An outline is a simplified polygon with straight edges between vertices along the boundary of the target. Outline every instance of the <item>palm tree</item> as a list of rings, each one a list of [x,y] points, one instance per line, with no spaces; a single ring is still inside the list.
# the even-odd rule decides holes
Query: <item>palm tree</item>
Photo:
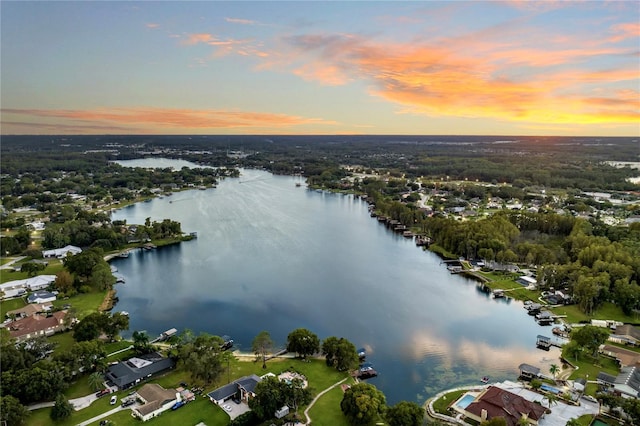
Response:
[[[546,399],[548,403],[549,408],[551,408],[551,406],[557,404],[558,402],[558,396],[555,394],[551,393],[547,393],[543,399]]]
[[[102,387],[102,384],[104,380],[103,374],[97,371],[88,376],[88,380],[90,388],[94,390],[97,390]]]
[[[527,426],[529,425],[528,416],[525,414],[523,414],[520,418],[517,423],[517,426]]]
[[[555,364],[551,364],[549,370],[552,375],[553,375],[554,379],[555,379],[557,375],[560,371],[560,368]]]

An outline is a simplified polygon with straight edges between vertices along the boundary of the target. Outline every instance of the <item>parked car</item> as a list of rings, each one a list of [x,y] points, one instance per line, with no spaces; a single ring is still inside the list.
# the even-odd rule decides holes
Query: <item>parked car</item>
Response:
[[[135,399],[125,399],[127,400],[123,400],[123,402],[121,404],[122,407],[127,407],[134,404],[135,403]]]
[[[171,409],[173,410],[177,410],[178,409],[184,405],[185,405],[185,402],[183,401],[177,401],[172,407]]]
[[[98,398],[99,398],[110,393],[110,389],[106,388],[99,391],[94,395]]]
[[[110,400],[110,405],[114,405],[116,404],[118,399],[116,395],[113,395]]]

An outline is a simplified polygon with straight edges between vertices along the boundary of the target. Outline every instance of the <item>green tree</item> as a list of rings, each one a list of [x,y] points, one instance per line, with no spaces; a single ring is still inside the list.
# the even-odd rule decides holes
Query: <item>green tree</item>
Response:
[[[265,420],[275,417],[275,412],[285,404],[286,400],[285,388],[284,383],[280,382],[276,377],[268,376],[258,383],[254,391],[256,397],[249,399],[249,407],[257,414],[260,419]]]
[[[193,341],[180,346],[178,351],[180,364],[191,373],[192,378],[196,380],[201,380],[208,384],[218,379],[223,372],[225,367],[228,367],[227,360],[221,348],[224,341],[221,337],[202,333],[196,337]]]
[[[551,364],[549,370],[549,372],[553,375],[554,379],[555,379],[557,375],[560,371],[560,368],[555,364]]]
[[[30,413],[26,407],[22,405],[18,399],[8,394],[6,395],[0,396],[0,418],[5,424],[19,426],[24,424],[29,417]]]
[[[265,369],[267,368],[266,363],[266,358],[268,354],[272,351],[274,344],[273,340],[271,338],[270,333],[266,331],[262,331],[255,337],[252,343],[252,352],[257,356],[261,356],[263,364],[262,368]]]
[[[609,336],[609,331],[604,328],[589,325],[573,330],[571,337],[579,346],[590,352],[593,357],[597,357],[598,353],[599,347],[606,342]]]
[[[420,405],[414,402],[405,401],[401,401],[395,405],[388,408],[385,414],[385,418],[390,426],[419,426],[423,424],[425,411]]]
[[[302,328],[299,328],[290,332],[287,338],[287,351],[297,353],[301,358],[305,358],[320,351],[320,341],[317,335],[306,329]]]
[[[386,406],[386,399],[383,393],[374,386],[368,383],[361,382],[350,387],[344,394],[340,406],[343,413],[351,425],[370,425],[376,422],[383,416]]]
[[[104,377],[102,373],[96,371],[96,372],[91,373],[88,377],[88,382],[89,386],[93,391],[97,391],[103,387]]]
[[[338,371],[345,371],[353,369],[357,367],[359,360],[356,347],[348,340],[344,338],[339,338],[332,336],[324,340],[322,346],[322,352],[325,356],[327,365],[335,367]]]
[[[299,405],[306,405],[310,403],[312,399],[311,391],[306,387],[305,387],[302,379],[296,377],[291,380],[290,383],[281,382],[284,386],[285,391],[286,403],[288,406],[293,408],[296,418]]]
[[[127,330],[129,327],[129,316],[118,312],[111,315],[105,323],[103,329],[109,341],[113,341],[114,339],[119,333],[121,331]]]
[[[50,418],[55,421],[59,421],[68,418],[73,413],[73,408],[62,393],[61,393],[56,396],[55,404],[50,413]]]
[[[134,331],[132,335],[134,351],[138,354],[144,354],[149,353],[153,351],[153,347],[149,344],[149,338],[148,334],[144,331]]]
[[[74,282],[72,275],[68,271],[63,269],[56,274],[56,278],[54,284],[57,290],[63,293],[68,294],[73,291],[73,286]]]

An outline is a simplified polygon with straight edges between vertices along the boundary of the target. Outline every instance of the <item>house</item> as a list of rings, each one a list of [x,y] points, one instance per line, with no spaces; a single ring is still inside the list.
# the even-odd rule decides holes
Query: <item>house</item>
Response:
[[[173,389],[165,389],[161,386],[157,384],[146,384],[137,391],[138,398],[143,401],[143,404],[132,409],[132,415],[139,418],[143,421],[146,421],[161,414],[163,412],[170,409],[176,402],[181,400],[180,393]]]
[[[6,312],[4,316],[11,318],[13,317],[17,319],[29,317],[39,313],[51,311],[52,305],[49,301],[44,303],[36,304],[28,304],[20,308]]]
[[[152,353],[143,355],[138,357],[134,357],[110,366],[106,374],[106,378],[114,383],[120,389],[126,389],[153,375],[172,368],[176,365],[170,358],[166,358],[155,352]]]
[[[600,353],[613,358],[617,360],[621,367],[631,366],[635,365],[640,362],[640,353],[636,352],[626,349],[611,345],[605,345],[600,345],[599,351]]]
[[[525,275],[518,277],[516,280],[516,282],[522,285],[527,287],[530,286],[535,287],[537,284],[537,280],[530,276]]]
[[[55,282],[56,276],[54,275],[39,275],[30,278],[19,280],[15,280],[0,284],[0,291],[3,299],[18,297],[25,295],[27,291],[34,291],[43,289],[48,287]]]
[[[42,253],[44,258],[50,258],[54,257],[60,259],[65,258],[68,254],[75,255],[81,253],[82,249],[78,247],[70,245],[64,246],[66,247],[50,250],[46,250]]]
[[[57,298],[56,293],[51,292],[44,290],[40,290],[33,293],[27,297],[27,302],[31,304],[32,303],[40,304],[55,301]]]
[[[5,327],[9,330],[10,336],[18,341],[22,341],[39,336],[48,336],[53,334],[66,328],[64,321],[67,311],[59,311],[49,315],[34,315],[11,322]]]
[[[610,392],[618,393],[627,398],[640,398],[640,365],[638,364],[631,366],[623,367],[618,375],[614,376],[601,372],[599,373],[597,378],[598,384],[608,388]]]
[[[246,402],[256,394],[254,392],[256,385],[262,380],[259,376],[255,375],[245,376],[233,382],[219,388],[211,392],[207,395],[211,401],[219,405],[236,396],[238,400]]]
[[[640,328],[627,324],[622,325],[618,325],[615,329],[614,333],[609,337],[609,340],[618,343],[636,346],[640,344]]]
[[[490,386],[463,410],[465,416],[480,423],[498,417],[504,417],[508,426],[516,426],[522,417],[525,415],[530,425],[537,425],[540,420],[544,417],[547,409],[538,403],[529,401],[518,395],[495,386]]]

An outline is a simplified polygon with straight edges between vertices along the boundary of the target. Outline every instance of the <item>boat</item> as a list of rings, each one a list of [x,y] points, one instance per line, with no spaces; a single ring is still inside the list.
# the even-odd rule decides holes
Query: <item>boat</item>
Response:
[[[119,252],[118,257],[123,258],[127,258],[129,257],[129,253],[128,251],[124,251],[120,253]]]
[[[483,376],[480,381],[484,384],[487,384],[490,380],[491,379],[487,376]]]
[[[221,347],[221,350],[226,351],[224,350],[228,350],[232,348],[234,344],[234,340],[229,337],[231,336],[225,335],[221,337],[222,338],[224,342]]]
[[[361,348],[357,350],[358,356],[360,360],[364,360],[366,357],[366,352],[365,348]]]
[[[297,187],[300,187],[301,185],[302,184],[298,182],[294,185]]]

